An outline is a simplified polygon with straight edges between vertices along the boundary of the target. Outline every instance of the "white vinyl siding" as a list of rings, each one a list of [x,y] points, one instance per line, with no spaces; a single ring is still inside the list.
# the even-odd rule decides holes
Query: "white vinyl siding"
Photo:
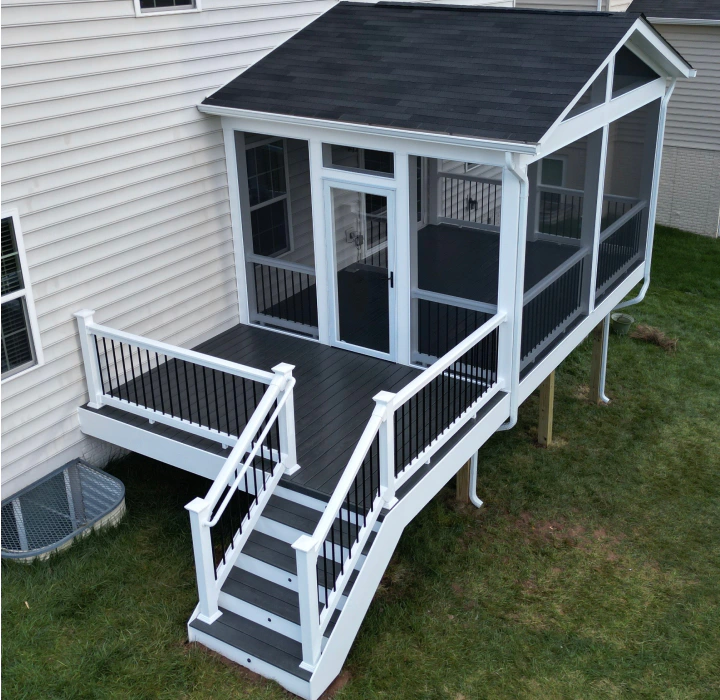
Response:
[[[219,120],[198,113],[196,104],[334,4],[333,0],[302,0],[248,4],[235,0],[204,0],[202,12],[135,16],[133,0],[75,0],[68,2],[9,2],[3,4],[3,172],[3,206],[19,210],[45,363],[3,383],[2,480],[5,496],[72,458],[86,453],[88,444],[79,430],[76,409],[88,399],[73,312],[92,307],[100,323],[189,347],[237,322],[238,310],[223,141]]]
[[[689,80],[679,80],[669,105],[666,128],[665,145],[670,146],[715,150],[720,150],[720,26],[682,25],[657,24],[656,29],[697,69],[697,77]]]
[[[83,308],[95,308],[97,322],[188,347],[238,322],[238,311],[224,149],[219,120],[197,112],[197,104],[335,4],[335,0],[202,0],[202,12],[149,12],[137,17],[133,0],[8,0],[3,3],[2,205],[17,209],[21,217],[45,363],[3,385],[2,482],[6,496],[70,459],[85,454],[88,443],[79,430],[76,409],[87,397],[73,312]],[[292,218],[301,257],[311,265],[309,187],[293,194]],[[291,181],[307,179],[307,156],[288,150]],[[475,4],[511,6],[513,0],[481,0]]]

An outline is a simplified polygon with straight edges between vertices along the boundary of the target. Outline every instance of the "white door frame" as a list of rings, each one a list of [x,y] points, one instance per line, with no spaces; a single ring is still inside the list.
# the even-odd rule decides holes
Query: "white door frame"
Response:
[[[340,189],[386,197],[387,201],[387,225],[388,277],[394,272],[396,259],[396,189],[391,181],[385,186],[370,185],[360,180],[323,177],[323,191],[325,214],[325,227],[327,258],[329,339],[330,345],[383,359],[397,361],[396,282],[391,286],[388,281],[389,354],[343,341],[339,337],[339,316],[337,270],[337,260],[335,238],[333,208],[331,189]]]

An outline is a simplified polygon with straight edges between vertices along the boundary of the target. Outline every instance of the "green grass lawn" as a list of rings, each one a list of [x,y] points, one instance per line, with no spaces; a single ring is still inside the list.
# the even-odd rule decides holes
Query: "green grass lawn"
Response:
[[[536,446],[537,396],[525,402],[516,429],[495,435],[480,453],[479,490],[487,505],[479,511],[454,505],[450,488],[440,494],[408,528],[347,661],[350,678],[336,698],[710,698],[720,698],[720,242],[660,228],[657,235],[653,280],[646,302],[630,310],[637,320],[660,328],[680,340],[676,355],[629,338],[611,337],[608,376],[609,407],[596,407],[587,401],[590,349],[588,340],[558,369],[555,412],[556,445],[546,450]],[[128,514],[119,528],[92,536],[49,561],[28,566],[2,563],[3,695],[14,698],[286,698],[284,691],[186,642],[186,622],[196,603],[189,523],[183,505],[206,490],[207,482],[154,462],[133,456],[110,468],[126,483]]]

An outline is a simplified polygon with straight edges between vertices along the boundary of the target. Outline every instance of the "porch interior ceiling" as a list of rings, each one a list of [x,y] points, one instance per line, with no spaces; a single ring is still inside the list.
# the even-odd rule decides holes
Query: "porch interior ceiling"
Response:
[[[638,19],[622,13],[586,13],[409,4],[341,2],[221,89],[204,100],[204,105],[457,136],[529,143],[537,143]]]

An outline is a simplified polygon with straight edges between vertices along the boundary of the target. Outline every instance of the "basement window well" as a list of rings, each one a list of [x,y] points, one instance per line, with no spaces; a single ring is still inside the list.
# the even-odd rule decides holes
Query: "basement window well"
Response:
[[[94,529],[117,524],[125,512],[125,488],[122,482],[109,474],[93,468],[78,458],[2,502],[1,531],[2,559],[14,559],[28,562],[34,559],[45,559],[53,552],[69,547],[76,538],[87,534]]]

